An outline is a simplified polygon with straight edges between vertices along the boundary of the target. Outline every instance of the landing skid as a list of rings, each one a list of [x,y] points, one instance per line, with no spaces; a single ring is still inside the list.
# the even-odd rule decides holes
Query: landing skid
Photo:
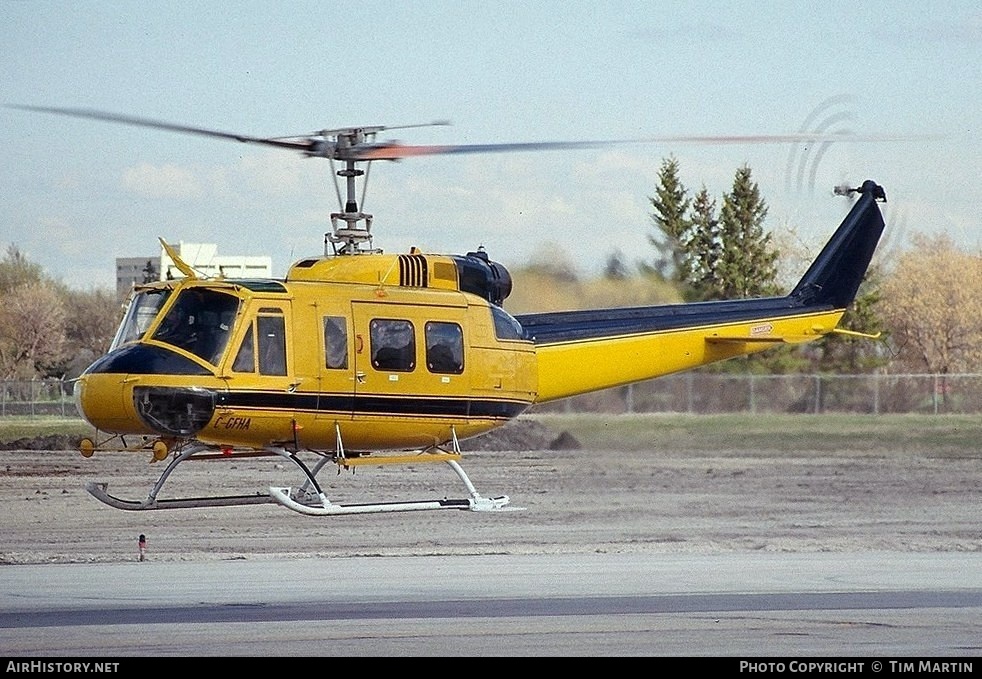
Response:
[[[284,488],[271,487],[269,491],[273,499],[289,509],[303,514],[319,516],[449,509],[477,511],[497,511],[518,509],[509,507],[510,500],[508,496],[485,498],[478,493],[466,474],[455,459],[442,460],[451,466],[468,489],[469,497],[461,499],[445,499],[367,503],[336,504],[331,502],[318,487],[313,474],[309,475],[308,480],[297,492],[288,487]],[[386,458],[377,458],[371,461],[376,464]]]
[[[147,500],[141,501],[128,500],[116,497],[107,492],[108,485],[104,483],[90,482],[86,484],[86,489],[93,497],[114,508],[132,511],[146,510],[238,506],[243,505],[268,504],[276,502],[270,494],[263,494],[217,497],[169,499],[157,499],[151,495]]]
[[[288,459],[296,465],[305,477],[304,483],[296,489],[289,487],[269,487],[268,493],[192,498],[161,499],[157,497],[171,473],[182,463],[197,455],[203,458],[222,456],[213,447],[195,443],[176,453],[144,500],[131,500],[117,497],[108,493],[108,483],[89,482],[85,488],[93,497],[111,507],[129,511],[144,511],[168,509],[244,506],[275,503],[304,515],[321,516],[451,509],[474,511],[504,511],[520,509],[509,506],[509,496],[486,498],[480,495],[458,462],[461,456],[455,435],[452,452],[436,448],[412,455],[386,455],[359,457],[346,457],[339,440],[338,453],[334,456],[325,456],[311,469],[292,451],[277,446],[257,453],[261,455],[274,455]],[[399,464],[446,462],[468,489],[468,497],[455,499],[447,498],[427,500],[370,502],[366,503],[334,503],[329,500],[317,482],[316,475],[329,462],[337,463],[339,469],[362,465]]]
[[[88,482],[85,488],[93,497],[114,508],[131,511],[167,509],[213,507],[221,507],[273,503],[274,501],[269,494],[263,494],[172,499],[158,499],[157,496],[170,475],[180,463],[196,455],[212,451],[210,447],[200,444],[192,444],[174,457],[162,473],[145,500],[130,500],[119,498],[108,493],[108,483]],[[154,446],[154,459],[159,459],[161,449],[166,456],[166,448],[160,449]],[[87,451],[91,455],[91,450],[83,450],[83,456]]]

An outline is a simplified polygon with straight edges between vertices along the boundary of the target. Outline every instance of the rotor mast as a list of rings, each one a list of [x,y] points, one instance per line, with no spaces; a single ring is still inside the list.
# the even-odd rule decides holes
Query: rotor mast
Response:
[[[346,160],[344,168],[336,171],[336,176],[346,179],[346,198],[342,212],[331,212],[332,233],[325,234],[325,255],[358,254],[380,252],[371,245],[372,240],[371,229],[373,216],[360,210],[356,197],[356,178],[366,176],[366,172],[356,167],[354,160]]]
[[[344,158],[344,167],[335,171],[336,178],[334,180],[339,206],[343,211],[330,213],[332,232],[325,234],[325,256],[376,253],[381,251],[372,247],[371,229],[373,216],[361,210],[356,196],[357,190],[357,179],[362,176],[367,185],[367,171],[357,167],[357,160],[345,152],[374,136],[376,128],[353,128],[336,132],[335,152],[331,159],[332,171],[334,167],[334,158]],[[346,196],[342,204],[338,178],[344,178],[346,187]],[[363,187],[362,200],[363,205],[366,186]]]

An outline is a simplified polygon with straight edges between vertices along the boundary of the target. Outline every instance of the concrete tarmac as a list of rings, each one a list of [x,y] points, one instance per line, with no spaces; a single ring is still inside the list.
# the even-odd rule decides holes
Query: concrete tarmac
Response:
[[[13,565],[0,568],[0,646],[5,656],[108,659],[132,656],[338,657],[343,656],[693,656],[760,659],[834,657],[873,660],[908,657],[968,660],[982,651],[982,553],[867,553],[564,554],[311,558],[193,562]]]
[[[972,658],[982,650],[982,475],[971,432],[949,430],[932,444],[885,448],[869,437],[869,446],[834,452],[809,450],[806,436],[777,451],[750,445],[675,452],[661,445],[621,451],[555,450],[481,451],[467,456],[467,472],[485,495],[508,494],[527,511],[497,513],[415,512],[324,519],[300,516],[276,505],[128,513],[102,505],[85,492],[85,483],[110,481],[110,492],[141,499],[162,472],[142,455],[99,455],[84,460],[73,451],[0,450],[0,655],[31,658],[251,657],[436,656],[696,656],[719,658]],[[410,500],[463,492],[457,479],[444,465],[380,466],[320,479],[333,501]],[[177,471],[165,491],[175,498],[234,494],[291,482],[299,476],[273,459],[249,458],[188,464]],[[138,536],[147,535],[146,561],[138,561]]]

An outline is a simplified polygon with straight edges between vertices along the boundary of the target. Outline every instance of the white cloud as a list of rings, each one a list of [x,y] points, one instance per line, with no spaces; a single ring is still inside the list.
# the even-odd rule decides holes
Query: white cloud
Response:
[[[140,195],[151,198],[186,198],[198,196],[202,191],[199,180],[192,171],[174,164],[166,164],[157,166],[147,163],[142,163],[124,170],[122,177],[122,183],[125,188]]]
[[[236,169],[251,188],[264,195],[271,196],[291,197],[302,194],[306,190],[304,174],[310,174],[310,169],[295,154],[277,153],[252,154],[241,157]]]

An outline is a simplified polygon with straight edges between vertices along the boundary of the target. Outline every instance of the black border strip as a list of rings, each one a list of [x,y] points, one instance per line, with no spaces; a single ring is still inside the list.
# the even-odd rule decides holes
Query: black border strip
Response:
[[[218,393],[216,401],[216,407],[231,409],[235,408],[286,411],[309,413],[333,413],[360,416],[394,416],[451,417],[498,419],[512,419],[532,406],[532,402],[465,398],[430,398],[398,396],[333,394],[321,393],[286,393],[279,391],[229,391]]]

